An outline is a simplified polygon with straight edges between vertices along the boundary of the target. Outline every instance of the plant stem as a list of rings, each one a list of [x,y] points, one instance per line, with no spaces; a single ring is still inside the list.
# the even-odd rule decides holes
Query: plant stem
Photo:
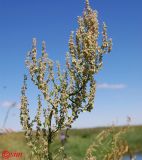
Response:
[[[51,147],[51,140],[52,134],[50,126],[49,128],[48,141],[48,159],[51,160],[52,160],[52,156]]]
[[[53,160],[52,155],[51,149],[52,137],[51,123],[52,121],[52,110],[49,117],[49,123],[48,136],[48,160]]]

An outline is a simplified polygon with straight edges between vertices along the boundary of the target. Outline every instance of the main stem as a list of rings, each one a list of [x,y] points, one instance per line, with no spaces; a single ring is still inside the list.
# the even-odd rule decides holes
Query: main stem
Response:
[[[49,123],[48,136],[48,160],[53,160],[52,155],[51,149],[52,137],[51,123],[52,119],[52,110],[49,117]]]
[[[51,128],[49,128],[48,132],[49,130],[48,137],[48,160],[52,160],[52,156],[51,147],[51,141],[52,143],[51,139],[52,135]]]

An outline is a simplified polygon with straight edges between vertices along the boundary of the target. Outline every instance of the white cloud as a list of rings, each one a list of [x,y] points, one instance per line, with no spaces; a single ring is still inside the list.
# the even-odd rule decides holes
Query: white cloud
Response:
[[[97,88],[100,89],[122,89],[126,88],[126,85],[124,84],[112,84],[104,83],[100,83],[102,84],[97,84]]]
[[[14,107],[17,107],[17,103],[13,101],[7,101],[9,100],[1,102],[0,103],[0,107],[5,107],[3,108],[7,107],[6,108],[12,107],[16,106]]]

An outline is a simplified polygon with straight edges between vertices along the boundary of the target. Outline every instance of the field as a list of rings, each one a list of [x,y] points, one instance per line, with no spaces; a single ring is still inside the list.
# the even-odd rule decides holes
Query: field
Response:
[[[93,142],[96,135],[106,128],[95,128],[91,129],[74,129],[69,131],[69,137],[66,144],[65,145],[66,151],[73,159],[74,160],[82,160],[85,155],[86,151],[89,146]],[[0,135],[0,153],[2,153],[2,151],[7,150],[11,152],[22,152],[23,154],[22,158],[28,160],[29,150],[30,149],[26,146],[26,142],[24,137],[24,133],[20,132],[17,133],[13,133],[2,135]],[[142,126],[131,126],[124,137],[127,141],[129,145],[129,151],[134,152],[142,152]],[[53,144],[53,149],[58,148],[59,145],[60,147],[60,143],[59,136],[56,138],[56,142],[57,143]],[[118,126],[117,130],[121,129]]]

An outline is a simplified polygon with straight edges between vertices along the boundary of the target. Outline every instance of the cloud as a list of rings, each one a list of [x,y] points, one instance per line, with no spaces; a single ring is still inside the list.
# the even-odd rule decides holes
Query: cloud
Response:
[[[102,84],[97,84],[97,88],[100,89],[122,89],[126,88],[126,85],[124,84],[112,84],[104,83],[100,83]]]
[[[0,102],[0,107],[8,108],[11,107],[15,107],[13,106],[17,107],[18,106],[16,102],[12,101],[11,101],[5,100],[7,101]]]

